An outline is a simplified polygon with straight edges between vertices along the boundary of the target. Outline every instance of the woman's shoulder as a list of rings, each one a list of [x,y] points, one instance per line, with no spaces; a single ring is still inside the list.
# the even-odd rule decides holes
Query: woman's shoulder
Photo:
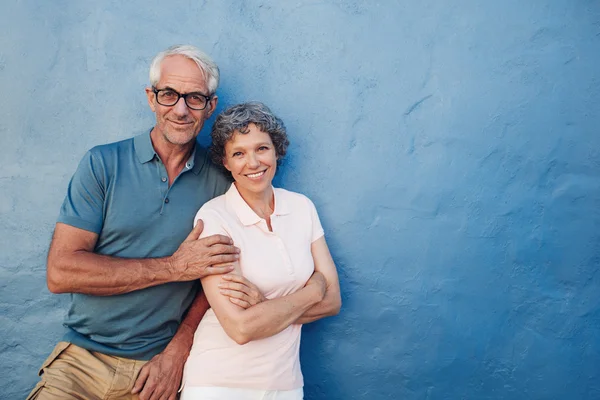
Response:
[[[302,207],[314,207],[313,203],[308,196],[301,193],[288,190],[281,188],[274,188],[275,194],[276,199],[279,199],[288,205],[293,208]]]
[[[199,220],[202,220],[204,226],[201,237],[209,236],[215,234],[222,234],[229,235],[229,227],[230,225],[225,205],[225,196],[221,195],[207,202],[199,209],[194,218],[194,227]]]
[[[225,212],[226,206],[225,195],[221,195],[212,199],[207,202],[198,210],[197,215],[205,215],[210,214],[217,215],[221,215]]]

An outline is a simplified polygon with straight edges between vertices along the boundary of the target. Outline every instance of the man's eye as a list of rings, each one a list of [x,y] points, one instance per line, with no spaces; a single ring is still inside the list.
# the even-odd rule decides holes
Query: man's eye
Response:
[[[190,94],[189,96],[188,94],[188,99],[194,102],[198,102],[199,103],[204,101],[204,98],[199,95],[195,94]]]
[[[176,93],[173,91],[162,91],[160,94],[161,97],[167,99],[171,99],[177,97]]]

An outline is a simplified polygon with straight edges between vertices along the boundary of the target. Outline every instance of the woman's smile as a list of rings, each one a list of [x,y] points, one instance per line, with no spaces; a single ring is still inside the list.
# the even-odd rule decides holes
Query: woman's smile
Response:
[[[266,170],[265,168],[265,170],[255,173],[250,174],[246,174],[246,178],[247,177],[254,180],[254,179],[258,180],[265,174]]]

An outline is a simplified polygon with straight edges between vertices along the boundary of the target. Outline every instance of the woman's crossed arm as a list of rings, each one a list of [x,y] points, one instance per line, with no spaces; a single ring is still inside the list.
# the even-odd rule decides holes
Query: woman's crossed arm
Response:
[[[227,333],[231,337],[239,343],[271,336],[281,331],[291,324],[306,324],[330,316],[337,315],[341,307],[341,299],[339,281],[337,271],[325,240],[324,236],[312,243],[311,248],[315,268],[315,272],[304,288],[292,294],[271,300],[263,299],[259,304],[255,303],[260,296],[257,287],[240,275],[239,269],[233,274],[223,276],[226,282],[220,286],[220,291],[213,289],[219,285],[217,277],[210,277],[202,280],[205,290],[214,292],[209,299],[217,317]],[[324,288],[325,293],[320,300],[306,292],[316,285]],[[213,296],[217,308],[212,305],[211,298]]]
[[[217,318],[227,334],[237,343],[242,345],[252,341],[272,336],[282,331],[297,320],[306,312],[323,300],[325,296],[327,284],[323,274],[313,274],[305,286],[301,289],[289,295],[274,299],[266,300],[247,308],[234,304],[227,295],[223,295],[219,286],[221,276],[209,276],[201,280],[203,288],[209,303],[214,311]],[[235,272],[240,273],[239,268]]]

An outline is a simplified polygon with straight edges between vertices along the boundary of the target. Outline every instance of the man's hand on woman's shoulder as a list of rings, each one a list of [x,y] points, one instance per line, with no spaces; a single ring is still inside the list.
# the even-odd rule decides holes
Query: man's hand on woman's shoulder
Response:
[[[231,238],[223,235],[213,235],[205,238],[199,239],[203,229],[203,224],[200,219],[197,224],[188,236],[169,260],[170,269],[175,281],[189,281],[203,278],[209,275],[230,273],[234,268],[233,263],[239,259],[239,249],[233,245]]]

